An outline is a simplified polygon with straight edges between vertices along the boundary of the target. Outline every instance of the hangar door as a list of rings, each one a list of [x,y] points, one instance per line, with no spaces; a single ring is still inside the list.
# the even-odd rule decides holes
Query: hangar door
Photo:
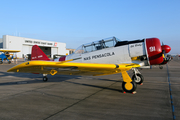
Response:
[[[51,47],[41,47],[39,46],[42,51],[49,57],[51,57]]]
[[[51,48],[52,54],[52,55],[57,54],[58,54],[58,48]]]
[[[23,45],[22,54],[22,58],[25,54],[28,55],[26,54],[31,54],[31,47],[33,46]]]

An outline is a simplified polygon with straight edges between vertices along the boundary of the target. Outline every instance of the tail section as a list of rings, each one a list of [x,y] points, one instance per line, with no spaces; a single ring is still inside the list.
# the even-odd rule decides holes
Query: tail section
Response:
[[[50,60],[46,55],[39,47],[40,46],[34,45],[32,48],[31,56],[31,60],[39,60],[50,61]]]

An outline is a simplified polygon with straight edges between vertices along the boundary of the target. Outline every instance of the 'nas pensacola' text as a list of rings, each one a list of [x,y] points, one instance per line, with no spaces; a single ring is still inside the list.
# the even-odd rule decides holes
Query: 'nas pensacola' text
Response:
[[[85,57],[84,60],[98,59],[99,58],[107,57],[115,55],[115,53],[113,52],[111,53],[105,53],[91,56]]]

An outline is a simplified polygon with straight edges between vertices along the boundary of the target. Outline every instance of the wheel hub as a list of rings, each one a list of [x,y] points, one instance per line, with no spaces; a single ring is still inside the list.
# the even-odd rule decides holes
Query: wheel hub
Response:
[[[130,83],[126,83],[125,86],[126,89],[129,90],[133,89],[133,85]]]
[[[139,82],[141,81],[141,78],[138,76],[136,76],[134,81],[138,83]]]

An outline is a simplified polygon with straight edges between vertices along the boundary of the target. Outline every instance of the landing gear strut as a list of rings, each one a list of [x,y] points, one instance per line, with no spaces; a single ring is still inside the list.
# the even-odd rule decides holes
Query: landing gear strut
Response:
[[[132,80],[131,79],[126,71],[122,71],[121,73],[122,73],[123,80],[122,85],[122,89],[123,87],[124,92],[129,92],[134,93],[137,87],[136,83]]]
[[[49,74],[43,74],[43,80],[44,82],[48,81],[47,75]],[[56,70],[52,69],[50,72],[51,75],[54,75],[58,72]],[[43,67],[40,69],[43,70]]]
[[[43,74],[43,81],[46,82],[48,80],[47,75],[48,74]]]
[[[132,69],[134,73],[133,77],[132,75],[132,80],[137,84],[142,84],[144,80],[144,78],[138,70],[139,69],[134,68]]]

